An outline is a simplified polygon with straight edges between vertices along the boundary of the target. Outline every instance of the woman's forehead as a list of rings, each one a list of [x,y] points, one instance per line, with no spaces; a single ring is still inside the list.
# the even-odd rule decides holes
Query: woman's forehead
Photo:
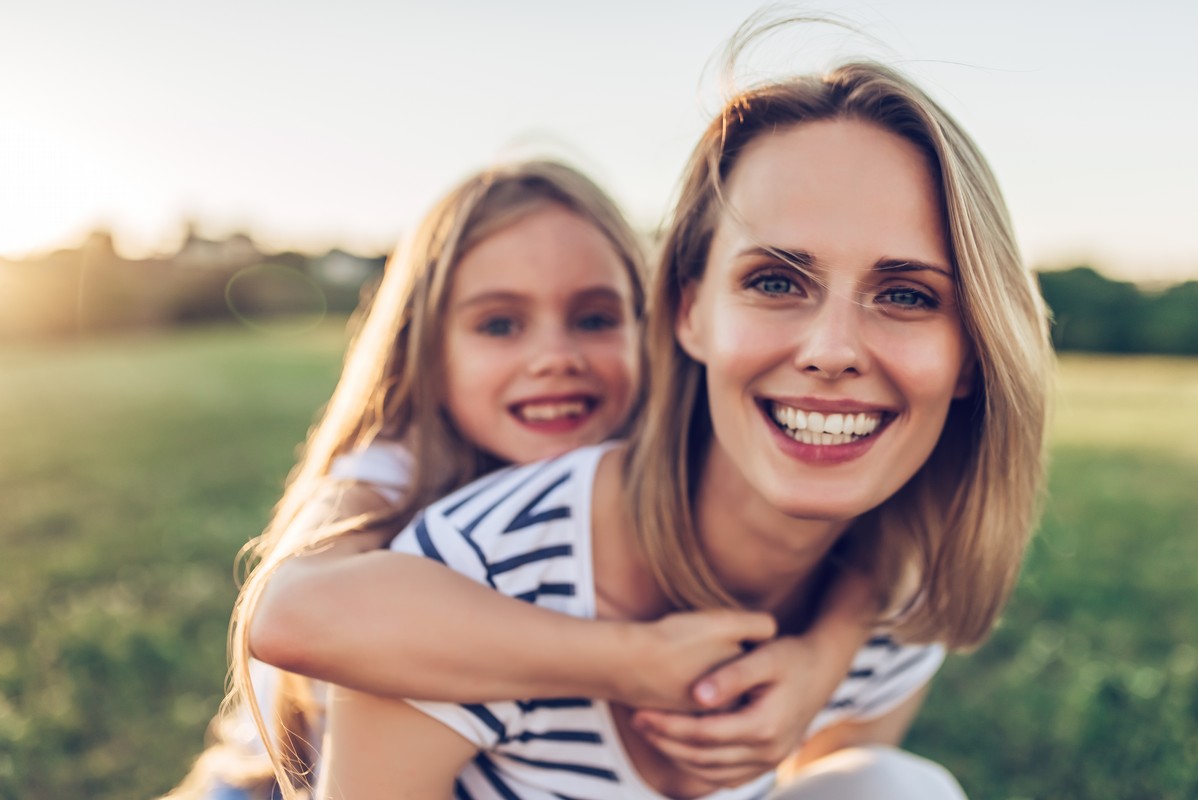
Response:
[[[756,137],[740,156],[727,181],[725,201],[713,243],[738,248],[754,245],[806,252],[818,260],[906,258],[927,263],[949,265],[939,186],[923,152],[910,142],[871,123],[840,119],[798,124]]]

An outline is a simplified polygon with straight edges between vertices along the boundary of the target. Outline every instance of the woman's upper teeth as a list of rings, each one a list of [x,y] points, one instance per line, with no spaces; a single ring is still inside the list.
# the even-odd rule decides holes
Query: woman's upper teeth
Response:
[[[777,423],[792,430],[804,430],[818,433],[864,435],[872,433],[880,423],[883,414],[876,412],[842,413],[825,413],[817,411],[809,411],[775,402],[771,406],[771,414]]]

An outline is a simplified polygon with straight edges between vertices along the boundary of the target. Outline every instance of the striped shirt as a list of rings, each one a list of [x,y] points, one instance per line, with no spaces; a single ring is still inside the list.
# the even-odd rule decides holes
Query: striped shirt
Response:
[[[392,542],[392,550],[424,555],[506,595],[578,617],[594,618],[596,604],[591,555],[591,507],[595,470],[608,445],[582,449],[550,461],[504,470],[481,479],[431,506]],[[459,774],[454,795],[461,800],[604,800],[615,797],[637,800],[666,800],[641,780],[623,747],[607,702],[582,698],[464,704],[410,701],[412,705],[442,722],[479,748],[479,755]],[[940,646],[904,646],[879,633],[858,653],[850,672],[824,710],[814,719],[810,732],[842,720],[872,718],[888,712],[925,684],[938,667],[944,655]],[[705,796],[705,800],[759,800],[773,788],[772,774],[746,784]]]

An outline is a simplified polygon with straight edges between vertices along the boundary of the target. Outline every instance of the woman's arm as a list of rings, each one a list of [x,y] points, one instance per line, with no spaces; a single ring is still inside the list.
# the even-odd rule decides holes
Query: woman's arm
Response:
[[[453,797],[454,778],[477,752],[475,745],[439,721],[415,709],[402,700],[382,698],[332,686],[329,697],[327,730],[317,797],[323,800],[424,800]]]

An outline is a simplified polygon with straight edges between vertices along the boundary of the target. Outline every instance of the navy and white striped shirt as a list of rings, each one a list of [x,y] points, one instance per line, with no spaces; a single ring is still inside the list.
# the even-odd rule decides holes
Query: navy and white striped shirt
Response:
[[[583,449],[550,461],[508,469],[483,478],[431,506],[393,541],[392,550],[425,555],[502,593],[565,613],[586,618],[595,617],[595,593],[591,555],[591,504],[596,466],[610,444]],[[616,797],[638,800],[666,800],[641,780],[622,745],[606,702],[581,698],[462,704],[410,701],[412,705],[439,720],[479,747],[480,755],[459,775],[454,796],[466,800],[601,800]],[[903,646],[880,634],[860,651],[850,672],[825,710],[814,720],[810,733],[837,721],[876,717],[893,708],[926,683],[942,661],[943,649],[937,646]],[[770,774],[748,784],[708,795],[704,800],[758,800],[768,795],[774,780]]]

